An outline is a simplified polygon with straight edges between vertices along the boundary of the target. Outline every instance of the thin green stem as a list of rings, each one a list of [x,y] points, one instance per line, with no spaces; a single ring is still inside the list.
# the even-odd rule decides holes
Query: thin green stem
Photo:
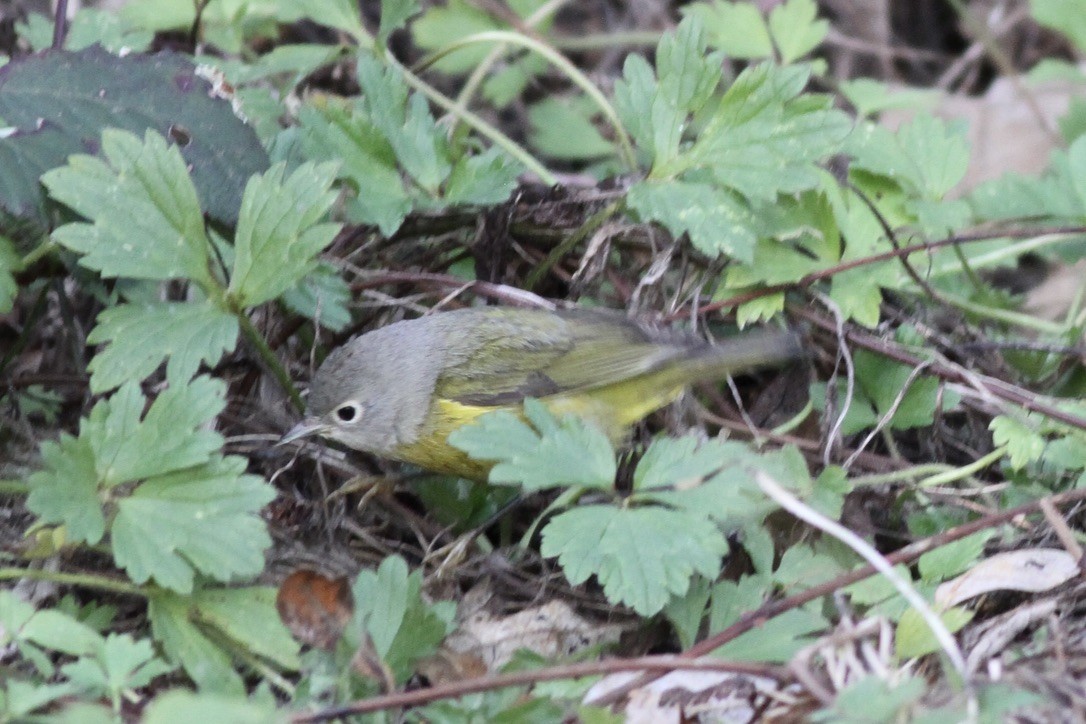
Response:
[[[507,44],[503,43],[492,48],[483,61],[476,66],[465,82],[463,87],[456,98],[456,111],[450,113],[455,120],[449,131],[450,138],[456,133],[460,119],[457,114],[467,108],[482,82],[494,64],[507,50]],[[550,0],[524,20],[524,25],[529,28],[534,28],[557,11],[570,0]]]
[[[29,486],[26,482],[15,480],[4,480],[0,479],[0,495],[14,496],[15,495],[24,495],[28,494],[30,490]]]
[[[246,314],[242,313],[236,313],[242,332],[246,338],[253,346],[262,360],[274,375],[282,388],[288,395],[292,403],[298,411],[303,411],[305,406],[298,391],[293,384],[289,374],[281,362],[268,345],[266,341]]]
[[[910,480],[951,470],[958,469],[947,464],[931,463],[929,464],[917,465],[904,469],[886,473],[859,476],[851,479],[853,487],[864,486],[872,486],[893,484]]]
[[[808,417],[813,409],[813,404],[809,399],[807,403],[796,415],[772,429],[770,434],[777,435],[784,435],[789,433],[803,423]]]
[[[933,487],[950,483],[970,477],[975,473],[997,462],[1007,454],[1008,445],[1003,445],[967,465],[933,475],[920,481],[917,487]]]
[[[424,58],[416,67],[422,69],[442,58],[462,48],[481,43],[504,43],[525,48],[539,54],[560,70],[595,103],[614,130],[619,143],[624,163],[632,170],[637,170],[636,157],[630,139],[615,110],[604,95],[587,76],[560,53],[550,46],[540,41],[517,32],[507,31],[484,31],[458,40]]]
[[[1054,323],[1029,315],[980,305],[941,290],[940,295],[945,301],[965,311],[980,317],[994,320],[1014,326],[1035,331],[1046,334],[1061,335],[1066,331],[1064,325]]]
[[[25,269],[54,251],[57,245],[52,241],[51,237],[47,237],[42,242],[24,256],[21,261],[21,268]]]
[[[1059,233],[1042,234],[1006,245],[1001,245],[992,251],[970,257],[969,261],[973,270],[986,268],[1014,260],[1026,253],[1065,242],[1082,238],[1083,234],[1079,232],[1057,232]],[[962,272],[960,261],[956,259],[935,265],[924,275],[929,281],[944,276],[958,274]],[[991,239],[995,241],[998,237]]]
[[[48,581],[59,584],[79,586],[146,598],[149,593],[139,586],[114,579],[88,574],[77,574],[39,569],[13,568],[0,568],[0,581],[5,580],[31,579]]]
[[[655,46],[660,40],[662,33],[657,31],[632,31],[626,32],[588,34],[581,36],[551,37],[550,44],[557,49],[565,51],[587,51],[634,46]]]
[[[522,147],[503,133],[469,110],[457,108],[457,103],[432,87],[396,60],[390,54],[386,54],[385,59],[390,65],[399,69],[408,85],[422,93],[439,107],[459,117],[481,135],[488,139],[518,161],[547,185],[554,185],[558,183],[557,177]]]

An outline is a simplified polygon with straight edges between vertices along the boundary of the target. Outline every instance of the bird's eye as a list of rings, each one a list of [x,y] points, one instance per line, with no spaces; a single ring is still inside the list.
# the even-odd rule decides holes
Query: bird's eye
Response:
[[[361,408],[359,404],[353,401],[342,404],[335,411],[335,416],[340,422],[347,423],[355,421],[361,415]]]

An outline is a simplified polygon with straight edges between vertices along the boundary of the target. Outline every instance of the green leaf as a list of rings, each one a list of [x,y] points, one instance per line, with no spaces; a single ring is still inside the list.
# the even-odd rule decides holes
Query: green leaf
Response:
[[[66,527],[66,537],[73,542],[99,543],[105,532],[105,519],[98,496],[98,476],[95,465],[95,453],[88,440],[83,437],[77,438],[63,433],[58,442],[46,441],[41,445],[42,470],[31,475],[28,481],[30,492],[27,501],[27,507],[45,523],[63,523]]]
[[[817,19],[818,8],[814,0],[789,0],[774,7],[769,16],[769,28],[783,64],[792,63],[816,48],[826,36],[830,24],[826,21]]]
[[[890,178],[926,200],[940,200],[961,181],[967,170],[969,159],[969,146],[965,136],[965,125],[960,123],[949,123],[923,112],[898,129],[896,133],[881,125],[873,123],[863,123],[849,140],[848,149],[854,157],[853,166]]]
[[[119,501],[112,529],[112,546],[115,560],[136,583],[143,583],[153,577],[159,585],[184,594],[192,591],[194,573],[198,571],[217,580],[226,581],[239,576],[256,574],[264,567],[263,551],[271,542],[258,510],[274,498],[274,490],[260,477],[245,474],[246,458],[233,456],[213,460],[206,465],[152,478],[135,489],[131,495]]]
[[[901,617],[895,633],[895,655],[902,659],[908,659],[941,650],[941,646],[936,639],[928,624],[914,608],[909,608]],[[953,607],[937,613],[952,635],[963,627],[974,617],[974,612],[960,607]]]
[[[27,715],[57,700],[77,693],[74,687],[68,683],[39,685],[11,678],[6,681],[4,692],[0,692],[0,712],[8,721],[30,721],[35,719]],[[93,719],[86,724],[98,724]]]
[[[659,81],[659,94],[671,107],[690,113],[697,113],[712,96],[721,78],[721,67],[724,57],[724,53],[706,53],[707,42],[704,26],[696,17],[686,17],[672,33],[666,33],[659,42],[656,53],[656,70]]]
[[[84,255],[80,262],[86,267],[100,271],[103,276],[154,279],[190,278],[208,289],[216,284],[209,271],[210,247],[199,202],[182,157],[176,147],[168,147],[161,135],[148,131],[142,143],[131,133],[109,129],[103,133],[102,144],[107,163],[90,156],[72,156],[68,165],[45,174],[42,179],[52,196],[95,223],[75,223],[62,226],[52,234],[57,242]]]
[[[748,2],[729,2],[725,0],[713,0],[709,2],[692,3],[681,8],[682,14],[687,17],[694,16],[700,18],[709,33],[710,43],[731,57],[739,59],[756,59],[771,58],[774,53],[773,45],[766,22],[756,5]]]
[[[62,666],[62,671],[71,681],[85,691],[97,696],[108,696],[113,700],[114,711],[119,711],[123,692],[144,687],[157,677],[175,668],[156,657],[151,642],[145,639],[135,640],[130,634],[110,634],[100,645],[96,654]]]
[[[874,402],[880,418],[895,409],[890,424],[890,428],[902,430],[930,425],[934,418],[936,406],[939,402],[939,380],[922,374],[914,377],[912,368],[886,359],[878,355],[860,350],[853,356],[856,378],[868,398]]]
[[[420,6],[418,0],[381,0],[380,24],[377,36],[378,42],[382,45],[386,45],[389,37],[393,31],[403,27],[412,16],[419,12]]]
[[[23,269],[23,260],[15,249],[15,246],[8,237],[0,235],[0,315],[9,314],[15,302],[15,296],[18,292],[18,284],[15,280],[15,272]]]
[[[1075,140],[1067,150],[1067,161],[1071,184],[1081,204],[1086,208],[1086,135]]]
[[[418,93],[411,93],[399,72],[380,62],[371,54],[364,53],[359,56],[357,68],[358,80],[364,94],[363,102],[371,120],[392,146],[398,161],[406,171],[423,189],[434,195],[451,170],[448,147],[444,133],[439,131],[424,97]]]
[[[366,33],[362,20],[358,4],[350,0],[295,0],[294,4],[297,11],[321,25],[342,30],[356,38]]]
[[[302,131],[301,144],[308,158],[340,162],[340,175],[349,180],[357,191],[357,197],[350,206],[355,222],[376,224],[385,237],[394,234],[412,207],[410,198],[403,186],[393,150],[388,142],[361,108],[350,112],[330,104],[319,111],[309,106],[303,107],[299,113],[300,127]]]
[[[695,577],[686,593],[681,596],[673,596],[663,610],[664,614],[673,627],[678,638],[681,648],[685,650],[695,643],[705,617],[706,609],[710,594],[710,583],[707,579],[700,577]]]
[[[59,611],[52,609],[43,609],[35,613],[22,626],[18,633],[18,639],[30,641],[44,648],[76,656],[93,653],[103,644],[102,636],[92,628]]]
[[[228,293],[242,307],[249,308],[275,298],[293,286],[316,266],[315,256],[333,240],[341,225],[333,223],[319,223],[335,200],[337,194],[329,190],[335,177],[335,164],[303,164],[284,180],[285,164],[276,165],[265,173],[250,180],[244,194],[235,237],[235,258]]]
[[[532,145],[544,155],[558,160],[593,160],[612,156],[615,151],[613,143],[604,138],[590,119],[595,108],[583,102],[562,100],[555,97],[548,97],[529,107],[527,111],[531,130],[529,135]]]
[[[188,675],[203,692],[223,692],[241,695],[245,690],[240,676],[236,673],[226,652],[205,635],[194,622],[195,616],[191,598],[181,596],[162,590],[154,590],[149,598],[148,614],[155,639],[160,642],[169,659],[180,664]]]
[[[154,39],[153,33],[143,29],[136,28],[124,15],[114,12],[87,7],[83,7],[76,13],[64,42],[65,49],[72,51],[76,51],[91,47],[96,44],[118,56],[123,52],[127,54],[144,52]]]
[[[792,659],[798,651],[813,642],[817,634],[830,628],[829,622],[811,606],[788,611],[739,636],[714,651],[714,655],[730,660],[784,663]]]
[[[299,666],[299,646],[283,623],[276,609],[276,589],[269,587],[247,587],[243,588],[206,588],[198,590],[191,597],[198,619],[203,623],[214,627],[237,643],[241,649],[271,661],[283,669],[296,670]]]
[[[1031,13],[1038,23],[1066,36],[1073,42],[1080,52],[1086,51],[1086,18],[1082,11],[1082,7],[1077,0],[1032,0],[1029,4]]]
[[[668,104],[660,93],[658,84],[652,69],[644,57],[636,54],[629,54],[624,62],[623,77],[615,82],[613,103],[618,114],[628,132],[638,147],[650,153],[656,165],[671,159],[677,153],[686,114]]]
[[[803,66],[776,67],[768,63],[745,69],[725,94],[696,141],[672,162],[653,170],[653,177],[664,178],[701,168],[708,170],[719,184],[735,190],[747,198],[771,203],[779,193],[794,193],[816,187],[821,180],[816,162],[839,150],[842,142],[851,130],[851,121],[841,112],[833,109],[827,100],[811,95],[800,95],[809,78],[810,70]]]
[[[382,657],[400,681],[410,675],[417,660],[421,657],[431,655],[450,630],[452,610],[440,604],[428,605],[421,598],[422,578],[421,571],[410,572],[404,560],[396,555],[383,560],[377,571],[362,571],[352,586],[353,597],[356,602],[354,636],[358,637],[361,630],[368,632],[377,654]]]
[[[934,549],[922,555],[918,561],[918,565],[922,580],[930,582],[937,582],[947,579],[965,571],[981,559],[986,544],[993,534],[993,530],[985,530]]]
[[[199,376],[186,386],[169,387],[156,398],[141,421],[145,400],[136,381],[125,383],[110,399],[98,403],[81,425],[80,437],[86,439],[94,452],[98,480],[107,487],[200,465],[208,461],[213,453],[221,448],[223,440],[220,434],[204,427],[225,407],[225,385],[220,380]]]
[[[184,385],[196,374],[202,362],[214,366],[224,353],[234,349],[238,331],[237,317],[206,301],[191,303],[123,304],[105,309],[98,317],[98,324],[87,337],[87,344],[108,344],[87,365],[92,374],[90,384],[92,392],[99,393],[110,390],[129,380],[142,380],[167,360],[167,380],[173,385]]]
[[[831,722],[838,724],[845,722],[892,722],[910,719],[911,710],[930,689],[929,683],[922,677],[910,677],[892,684],[878,675],[871,674],[850,684],[839,692],[831,707],[816,713],[812,720],[821,724]]]
[[[567,579],[574,585],[579,585],[593,575],[597,577],[610,601],[627,605],[643,616],[651,616],[662,610],[671,597],[685,594],[695,573],[713,579],[719,571],[721,558],[728,550],[727,541],[715,524],[698,515],[656,507],[636,508],[615,508],[608,506],[593,505],[576,508],[558,515],[543,529],[541,552],[545,557],[557,557]]]
[[[693,245],[705,254],[714,257],[725,254],[739,261],[752,262],[758,224],[748,206],[732,192],[705,183],[692,183],[674,180],[658,182],[648,180],[636,184],[627,192],[628,205],[645,219],[659,222],[676,237],[688,232]]]
[[[490,17],[484,10],[474,7],[464,0],[451,0],[445,6],[430,6],[424,14],[412,24],[411,30],[415,43],[424,50],[432,51],[476,33],[501,29],[502,25]],[[487,56],[491,49],[484,44],[466,47],[442,58],[434,64],[435,68],[445,73],[461,73],[474,68]]]
[[[0,115],[8,124],[28,134],[20,139],[37,146],[32,130],[48,128],[54,152],[61,154],[54,164],[35,167],[38,174],[63,162],[66,155],[96,150],[107,145],[105,128],[122,129],[131,133],[167,132],[181,140],[179,172],[171,163],[168,176],[159,175],[165,168],[153,164],[139,169],[140,179],[128,179],[136,186],[144,186],[157,193],[164,210],[187,214],[190,207],[201,208],[214,218],[231,224],[235,220],[244,182],[251,175],[267,168],[267,155],[253,131],[235,113],[230,101],[202,76],[192,60],[181,54],[142,54],[112,55],[96,45],[77,52],[50,50],[9,62],[0,81]],[[110,212],[127,214],[136,222],[143,221],[144,199],[121,193],[108,205],[118,207]],[[200,199],[175,207],[170,200],[182,175]],[[40,207],[41,189],[24,188],[32,205]],[[120,227],[134,238],[124,240],[138,243],[143,226]],[[175,238],[164,244],[163,253],[178,254]],[[45,149],[40,147],[32,155],[40,160]],[[77,208],[87,219],[96,217]]]
[[[455,205],[478,205],[497,204],[505,201],[516,187],[520,167],[516,164],[512,163],[497,149],[490,149],[484,153],[473,156],[461,156],[455,163],[445,185],[444,202]]]
[[[302,279],[292,288],[283,293],[281,301],[290,311],[314,320],[324,327],[336,332],[343,331],[352,321],[349,306],[353,298],[349,285],[331,264],[318,262],[314,270]]]
[[[681,478],[681,484],[662,488],[638,488],[632,497],[639,502],[652,502],[674,508],[689,514],[723,523],[728,528],[759,522],[778,506],[762,492],[755,479],[756,471],[763,471],[802,498],[810,497],[814,489],[804,459],[795,448],[788,447],[769,453],[757,454],[746,445],[735,442],[708,442],[706,445],[720,461],[718,472],[704,480],[688,475]]]
[[[1008,446],[1008,461],[1011,468],[1017,470],[1040,459],[1045,450],[1046,440],[1036,429],[1037,417],[1028,414],[1024,421],[1004,415],[999,415],[992,419],[989,425],[995,446]]]
[[[617,470],[612,446],[606,436],[596,427],[575,416],[567,415],[558,420],[537,400],[528,399],[524,404],[525,413],[531,425],[510,412],[498,411],[484,415],[474,424],[461,427],[449,436],[449,443],[477,460],[498,461],[488,476],[491,484],[521,484],[529,491],[571,485],[600,488],[611,488]]]
[[[144,724],[175,724],[179,722],[229,722],[233,724],[284,724],[290,720],[286,710],[277,711],[272,703],[246,699],[242,695],[229,696],[204,692],[196,693],[186,690],[173,690],[159,695],[147,706],[143,713],[142,720]]]
[[[634,490],[641,491],[654,488],[673,487],[680,490],[688,489],[699,484],[731,462],[726,443],[711,441],[701,444],[696,436],[689,435],[679,438],[660,437],[655,439],[639,461],[633,479]]]

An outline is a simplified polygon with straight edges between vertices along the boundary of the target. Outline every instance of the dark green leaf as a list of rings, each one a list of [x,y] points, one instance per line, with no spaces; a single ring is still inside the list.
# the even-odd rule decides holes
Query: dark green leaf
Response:
[[[93,46],[78,52],[51,50],[8,63],[0,73],[0,115],[9,124],[26,132],[53,127],[65,140],[56,145],[66,153],[97,151],[104,128],[114,127],[140,134],[151,129],[182,138],[183,168],[189,168],[203,208],[213,217],[230,223],[236,218],[243,185],[250,175],[267,168],[267,157],[254,132],[235,115],[230,102],[199,75],[197,68],[182,55],[164,54],[151,56],[134,53],[120,57]],[[178,179],[160,180],[160,184],[176,184]]]

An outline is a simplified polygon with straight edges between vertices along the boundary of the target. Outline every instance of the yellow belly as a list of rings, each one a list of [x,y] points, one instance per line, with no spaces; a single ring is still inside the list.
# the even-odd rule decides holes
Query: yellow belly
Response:
[[[620,383],[574,394],[557,394],[540,399],[555,416],[577,415],[598,426],[615,443],[620,442],[630,426],[650,413],[674,401],[682,391],[683,386],[671,386],[660,389],[649,380],[627,380]],[[485,482],[493,462],[476,461],[447,443],[447,437],[455,429],[474,422],[481,415],[498,410],[507,410],[519,415],[521,406],[473,406],[438,398],[432,408],[417,442],[397,448],[396,458],[432,471]]]

